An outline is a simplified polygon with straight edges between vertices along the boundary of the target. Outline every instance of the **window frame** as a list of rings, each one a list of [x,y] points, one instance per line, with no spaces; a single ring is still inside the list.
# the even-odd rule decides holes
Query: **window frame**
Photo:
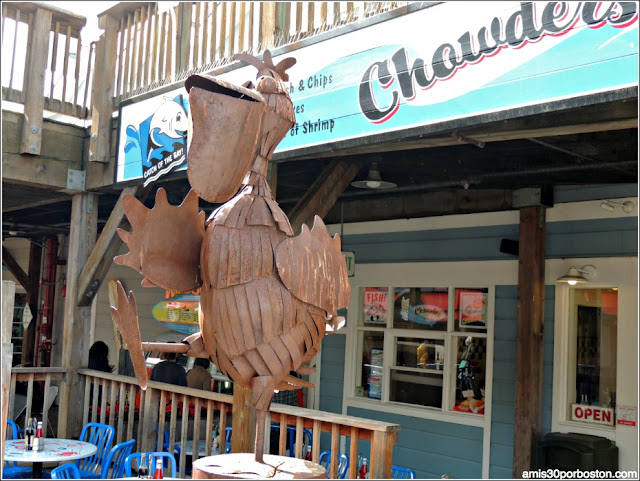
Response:
[[[511,284],[513,277],[513,261],[463,261],[452,262],[381,264],[358,265],[355,278],[351,278],[351,300],[347,315],[345,369],[343,401],[343,413],[347,413],[349,407],[385,412],[485,428],[491,427],[491,398],[493,371],[493,361],[495,290],[496,285]],[[442,409],[389,400],[390,384],[390,373],[396,362],[395,340],[404,337],[445,339],[445,367],[443,371],[443,390]],[[446,331],[433,331],[397,328],[393,328],[393,290],[407,286],[447,287],[449,295],[449,308]],[[466,413],[453,410],[456,384],[456,371],[453,367],[457,361],[456,340],[469,336],[486,338],[485,399],[485,414]],[[384,334],[383,348],[388,355],[384,355],[383,366],[382,396],[380,400],[357,396],[356,391],[357,380],[362,376],[361,344],[362,340],[361,331],[378,331]],[[455,289],[486,288],[488,303],[486,315],[487,323],[485,333],[455,331],[456,323],[454,309]],[[387,304],[389,314],[384,327],[360,325],[360,319],[363,306],[363,293],[365,287],[387,288],[389,293]],[[409,276],[406,266],[410,266]]]

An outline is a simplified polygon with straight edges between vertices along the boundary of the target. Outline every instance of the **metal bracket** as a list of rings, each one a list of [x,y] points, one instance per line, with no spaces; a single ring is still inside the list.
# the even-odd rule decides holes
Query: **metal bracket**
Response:
[[[67,174],[67,179],[66,188],[62,191],[71,194],[79,193],[85,191],[86,171],[78,170],[68,169]]]

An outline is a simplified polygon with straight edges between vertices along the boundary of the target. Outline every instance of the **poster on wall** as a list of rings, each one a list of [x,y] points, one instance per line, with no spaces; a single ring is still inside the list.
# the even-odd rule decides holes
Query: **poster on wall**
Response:
[[[363,307],[364,321],[367,323],[386,324],[388,316],[388,288],[366,287],[364,291]]]
[[[456,289],[456,310],[459,323],[459,327],[482,329],[486,329],[487,309],[487,293],[486,289],[480,290],[474,290]]]
[[[431,288],[398,288],[396,291],[395,306],[400,306],[399,314],[401,320],[420,324],[435,328],[439,325],[446,325],[448,318],[448,292],[446,288],[442,290]]]
[[[512,111],[520,115],[538,112],[543,103],[545,111],[567,107],[564,101],[625,88],[635,88],[638,83],[638,2],[515,2],[443,2],[386,19],[273,57],[274,63],[291,56],[298,62],[289,70],[288,90],[295,109],[296,123],[275,150],[275,158],[288,158],[299,154],[338,149],[363,143],[369,136],[387,140],[401,140],[412,129],[417,132],[441,123],[443,131],[451,130],[444,123],[461,119]],[[121,107],[116,182],[141,179],[145,182],[167,170],[167,160],[149,156],[150,151],[166,146],[167,152],[176,152],[182,147],[174,144],[186,127],[178,117],[180,104],[187,113],[186,90],[176,82],[176,90],[155,95],[148,104],[138,100]],[[238,62],[212,74],[232,83],[239,84],[255,77],[255,69]],[[165,105],[164,95],[177,104]],[[552,101],[565,107],[549,107]]]

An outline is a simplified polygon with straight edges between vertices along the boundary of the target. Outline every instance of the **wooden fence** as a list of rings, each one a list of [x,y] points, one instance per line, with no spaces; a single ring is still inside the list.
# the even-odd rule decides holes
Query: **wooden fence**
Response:
[[[226,427],[231,425],[233,396],[149,381],[147,390],[142,391],[134,378],[85,369],[78,371],[85,380],[85,389],[83,422],[101,422],[116,427],[115,444],[135,437],[135,451],[153,451],[164,443],[165,428],[168,436],[166,451],[178,453],[179,476],[184,476],[187,458],[187,441],[192,439],[193,447],[204,441],[206,457],[212,454],[214,427],[220,433],[226,433]],[[365,456],[370,459],[370,478],[389,478],[392,461],[393,446],[396,442],[400,425],[277,404],[272,404],[267,420],[267,427],[273,422],[280,424],[278,453],[285,456],[287,426],[295,426],[295,457],[304,458],[304,430],[311,432],[312,459],[317,462],[320,454],[322,433],[328,433],[330,441],[325,441],[325,449],[330,449],[334,458],[330,468],[330,477],[336,479],[337,462],[335,458],[340,448],[340,436],[346,436],[349,446],[350,468],[347,478],[357,478],[357,462],[359,450],[363,452],[363,445],[358,442],[364,440],[371,442]],[[266,437],[265,453],[269,452],[269,436]],[[220,450],[225,449],[224,434],[220,443]],[[198,456],[198,449],[193,449],[195,461]]]

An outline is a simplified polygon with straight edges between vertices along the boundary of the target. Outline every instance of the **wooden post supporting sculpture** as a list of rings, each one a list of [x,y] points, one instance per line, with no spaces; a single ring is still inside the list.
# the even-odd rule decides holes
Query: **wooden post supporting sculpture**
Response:
[[[252,404],[257,410],[255,460],[262,463],[266,416],[275,390],[290,390],[312,385],[289,373],[309,374],[314,368],[307,365],[319,350],[325,332],[336,328],[345,320],[336,316],[337,310],[348,305],[350,289],[339,236],[330,237],[321,219],[316,216],[311,231],[305,224],[296,238],[288,219],[273,198],[266,177],[269,161],[275,148],[295,122],[293,106],[288,94],[286,70],[296,63],[290,57],[274,65],[269,51],[264,51],[264,60],[242,54],[234,56],[258,68],[256,84],[249,82],[240,87],[207,75],[193,75],[186,80],[193,126],[188,151],[188,176],[192,190],[179,207],[170,206],[163,188],[158,190],[154,209],[148,209],[130,195],[122,201],[133,232],[118,231],[131,252],[114,259],[116,263],[132,267],[144,275],[143,285],[175,290],[201,289],[200,332],[183,340],[183,345],[167,344],[165,350],[179,350],[193,357],[208,357],[236,383],[252,389]],[[129,348],[139,382],[146,388],[146,372],[134,298],[118,286],[118,308],[112,306],[112,315]],[[212,203],[226,202],[205,221],[203,212],[198,213],[198,196]]]

